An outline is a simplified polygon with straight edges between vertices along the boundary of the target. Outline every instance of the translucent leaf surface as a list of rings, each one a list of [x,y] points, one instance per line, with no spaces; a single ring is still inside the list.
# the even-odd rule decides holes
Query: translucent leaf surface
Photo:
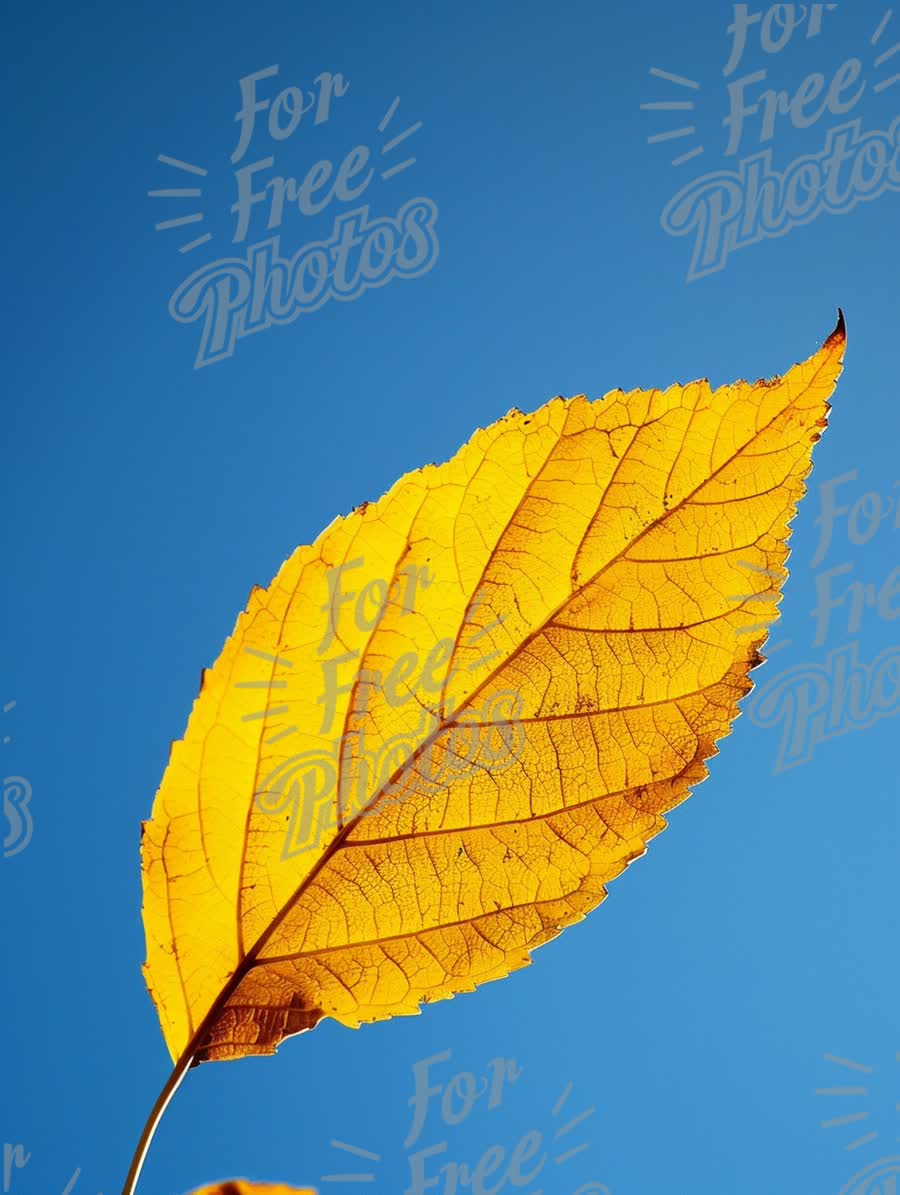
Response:
[[[844,345],[843,320],[820,351],[779,379],[712,388],[704,381],[655,390],[553,400],[530,416],[516,411],[476,434],[449,462],[409,473],[381,499],[337,520],[310,546],[296,549],[267,589],[256,589],[195,702],[183,741],[175,744],[143,838],[146,976],[172,1057],[204,1061],[272,1052],[283,1038],[330,1016],[350,1027],[416,1010],[527,965],[532,952],[596,906],[613,880],[665,825],[664,814],[687,796],[739,710],[785,578],[789,529],[840,368]]]

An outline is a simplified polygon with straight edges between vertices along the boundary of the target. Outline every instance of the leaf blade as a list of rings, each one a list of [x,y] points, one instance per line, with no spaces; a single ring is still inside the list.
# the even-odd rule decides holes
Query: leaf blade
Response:
[[[607,395],[603,400],[556,399],[530,417],[516,412],[474,436],[452,461],[409,474],[378,502],[334,523],[310,548],[297,549],[268,590],[256,590],[195,703],[184,742],[175,745],[144,839],[148,980],[173,1058],[190,1048],[200,1061],[271,1052],[279,1041],[329,1015],[349,1025],[418,1011],[420,1003],[456,994],[527,964],[531,952],[603,900],[607,886],[666,824],[662,815],[686,797],[736,715],[785,578],[789,528],[840,367],[845,338],[842,323],[819,352],[779,380],[710,389],[707,383]],[[342,739],[348,748],[335,757],[333,832],[318,843],[308,825],[301,853],[281,858],[290,811],[263,809],[252,797],[302,755],[327,751]],[[521,703],[522,754],[499,774],[486,766],[436,792],[425,767],[454,757],[450,743],[497,698],[512,691]],[[387,684],[403,647],[448,641],[453,647],[443,664],[455,684]],[[389,801],[367,780],[365,752],[352,748],[361,733],[382,752],[393,741],[414,741],[417,754],[396,778]],[[384,578],[385,604],[378,618],[351,620],[333,589],[335,568],[340,586]],[[337,652],[358,654],[334,669],[332,720],[304,685]],[[409,603],[409,568],[419,569],[414,603]],[[364,876],[366,897],[349,897]],[[361,673],[342,693],[339,679]]]

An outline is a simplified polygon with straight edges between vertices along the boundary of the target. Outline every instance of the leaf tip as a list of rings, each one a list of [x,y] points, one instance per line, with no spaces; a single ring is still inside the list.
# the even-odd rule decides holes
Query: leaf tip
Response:
[[[846,343],[846,325],[843,310],[838,306],[838,318],[836,326],[825,342],[826,347]]]

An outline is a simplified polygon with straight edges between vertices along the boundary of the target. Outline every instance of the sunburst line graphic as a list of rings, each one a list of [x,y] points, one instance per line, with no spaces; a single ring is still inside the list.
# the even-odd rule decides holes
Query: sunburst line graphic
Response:
[[[780,594],[776,591],[762,591],[727,595],[729,601],[737,601],[741,603],[756,601],[775,603],[779,600]],[[742,560],[737,562],[739,567],[746,568],[755,573],[769,577],[776,580],[781,576],[778,572],[761,567],[749,561]],[[745,635],[771,628],[772,620],[767,620],[739,629],[738,635]],[[791,640],[786,640],[767,648],[770,654],[786,645]]]
[[[408,159],[389,169],[381,172],[381,180],[385,181],[404,170],[415,164],[416,160],[414,157]]]
[[[320,1175],[321,1182],[364,1183],[374,1182],[375,1178],[374,1173]],[[331,1139],[330,1143],[332,1147],[371,1161],[379,1162],[382,1160],[380,1155],[362,1148],[345,1143],[336,1139]]]
[[[273,679],[235,682],[233,688],[241,690],[260,690],[269,691],[277,689],[282,690],[288,688],[288,681]],[[246,647],[242,650],[246,654],[284,668],[294,668],[293,661],[256,648]],[[289,705],[267,707],[241,716],[243,722],[257,721],[270,717],[274,718],[289,711]],[[273,744],[297,731],[298,727],[292,724],[285,729],[278,731],[264,740],[267,746]]]
[[[557,1130],[553,1136],[557,1140],[563,1136],[589,1117],[594,1114],[595,1108],[591,1107]]]
[[[653,101],[642,103],[640,109],[646,111],[690,111],[696,106],[692,100],[671,100],[669,101]],[[649,71],[650,75],[682,87],[696,90],[700,89],[700,82],[652,66]],[[647,144],[654,144],[696,135],[696,127],[692,125],[647,136]],[[699,145],[673,158],[671,165],[679,166],[703,153],[704,147]]]
[[[79,1166],[72,1175],[62,1193],[62,1195],[71,1195],[81,1175],[81,1169]],[[97,1194],[102,1195],[102,1192]]]
[[[400,97],[398,95],[392,102],[382,119],[377,126],[380,133],[383,133],[395,113],[400,101]]]
[[[489,662],[502,654],[502,649],[498,649],[468,665],[468,670],[473,671],[488,664]],[[475,643],[481,638],[495,627],[500,625],[505,619],[505,615],[502,615],[487,626],[483,628],[475,635],[471,639],[471,643]]]
[[[696,126],[686,126],[681,128],[650,136],[647,139],[648,143],[656,143],[693,135],[696,131]]]
[[[267,717],[272,717],[289,712],[289,705],[268,707],[242,716],[241,720],[244,722],[261,720]]]
[[[894,10],[888,9],[885,13],[870,40],[874,48],[890,21]],[[900,51],[900,43],[895,43],[890,47],[875,57],[874,64],[877,69]],[[873,85],[873,93],[879,93],[896,84],[900,79],[900,71]]]
[[[561,1164],[569,1160],[589,1148],[588,1143],[582,1143],[582,1144],[554,1158],[554,1162],[557,1164]]]
[[[212,239],[212,234],[206,233],[192,241],[187,243],[179,248],[179,253],[186,253],[199,246],[206,243]]]
[[[701,84],[697,81],[665,71],[652,66],[648,72],[652,75],[689,88],[699,90]]]
[[[201,213],[193,213],[186,216],[175,218],[162,222],[158,223],[154,226],[156,231],[166,230],[170,228],[178,227],[202,221],[204,217]]]
[[[164,164],[169,165],[181,170],[201,176],[208,176],[208,171],[204,168],[167,155],[161,154],[158,157],[158,161]]]
[[[405,139],[419,130],[423,125],[422,120],[417,122],[395,137],[381,148],[381,154],[386,154],[392,150]]]
[[[292,734],[299,729],[295,724],[265,740],[267,745],[271,745]]]
[[[863,1145],[867,1144],[876,1138],[878,1134],[873,1132],[845,1147],[846,1151],[851,1151]]]
[[[887,9],[877,28],[870,39],[871,44],[874,46],[880,38],[891,18],[893,11],[892,9]]]
[[[419,131],[424,126],[421,120],[416,122],[395,136],[381,148],[380,153],[384,155],[391,152],[406,139]],[[416,157],[410,157],[399,163],[382,171],[380,175],[381,179],[385,181],[416,163]],[[384,133],[396,113],[401,98],[397,96],[392,102],[377,126],[379,133]]]
[[[868,1109],[832,1117],[821,1122],[821,1127],[825,1129],[840,1128],[851,1125],[857,1125],[869,1119],[872,1114]],[[857,1085],[817,1088],[814,1093],[819,1096],[859,1097],[869,1095],[868,1087]],[[872,1074],[875,1068],[852,1060],[830,1054],[824,1054],[825,1060],[835,1065],[863,1074]],[[853,1139],[842,1147],[845,1151],[852,1152],[878,1139],[879,1133],[873,1130]],[[900,1052],[896,1056],[900,1062]]]
[[[593,1106],[574,1117],[558,1128],[554,1133],[554,1140],[558,1140],[578,1125],[593,1115],[596,1110]],[[585,1142],[553,1158],[556,1165],[561,1165],[589,1148],[589,1144]],[[561,1112],[573,1088],[571,1080],[566,1086],[551,1110],[551,1118],[555,1119]]]
[[[250,647],[244,647],[245,653],[264,660],[278,664],[284,667],[293,668],[293,662],[264,651]]]
[[[155,199],[175,199],[202,198],[202,187],[189,188],[159,188],[149,191],[148,196]],[[205,168],[164,154],[159,154],[156,159],[162,164],[196,176],[205,177],[209,174]],[[159,222],[154,225],[154,230],[158,232],[202,222],[204,218],[203,212],[194,212],[183,216]],[[208,232],[179,246],[179,252],[183,254],[188,252],[212,239],[212,234]]]
[[[699,146],[672,160],[672,165],[678,166],[704,152],[704,146]]]
[[[900,81],[900,72],[873,86],[873,90],[876,94],[880,92]]]
[[[873,1073],[874,1068],[851,1060],[829,1054],[824,1055],[826,1060],[831,1062],[860,1072],[869,1074]]]
[[[201,189],[197,188],[177,188],[175,189],[161,189],[150,191],[146,194],[151,197],[170,198],[193,197],[200,197],[202,193]]]

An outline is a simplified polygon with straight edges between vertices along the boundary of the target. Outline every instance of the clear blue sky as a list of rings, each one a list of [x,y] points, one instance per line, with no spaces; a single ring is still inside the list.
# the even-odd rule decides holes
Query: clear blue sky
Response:
[[[817,692],[828,653],[852,645],[866,665],[897,643],[900,597],[864,604],[857,629],[833,608],[823,641],[811,616],[823,570],[850,563],[829,582],[833,599],[854,580],[883,587],[899,556],[893,509],[866,540],[872,497],[851,524],[838,515],[825,557],[815,564],[821,482],[857,471],[833,491],[838,508],[869,492],[896,504],[899,387],[896,368],[899,195],[892,191],[727,254],[723,268],[688,282],[694,239],[663,230],[665,204],[685,185],[770,147],[777,168],[822,151],[827,132],[856,119],[884,133],[899,110],[898,58],[875,63],[900,38],[900,19],[869,1],[822,12],[820,33],[800,28],[779,54],[759,46],[760,22],[728,79],[730,5],[100,3],[10,9],[7,14],[3,197],[8,334],[0,470],[4,527],[2,765],[32,784],[33,841],[0,865],[3,886],[3,1140],[32,1154],[9,1190],[17,1195],[60,1195],[78,1166],[75,1195],[115,1195],[169,1062],[141,971],[139,820],[148,816],[172,740],[182,734],[202,667],[212,664],[253,584],[265,584],[296,545],[310,541],[337,514],[378,496],[404,471],[446,458],[479,426],[555,395],[781,373],[829,334],[841,304],[850,344],[830,426],[796,525],[791,577],[773,643],[785,642],[756,677],[761,686],[806,665],[785,703]],[[141,1192],[178,1195],[217,1177],[277,1178],[336,1192],[360,1189],[319,1176],[371,1171],[369,1190],[402,1195],[416,1149],[447,1141],[445,1160],[474,1166],[489,1145],[509,1154],[530,1129],[551,1139],[546,1167],[530,1186],[500,1188],[568,1195],[594,1179],[615,1195],[837,1195],[857,1171],[899,1151],[896,720],[865,723],[818,743],[810,759],[776,772],[785,714],[743,716],[711,767],[711,776],[586,921],[538,953],[533,967],[422,1014],[354,1032],[325,1022],[271,1059],[215,1064],[191,1072],[158,1131]],[[257,203],[243,243],[233,245],[236,168],[274,155],[274,170],[302,178],[322,158],[338,164],[356,144],[373,146],[378,172],[358,199],[321,184],[317,215],[284,200],[283,255],[329,239],[337,216],[368,204],[370,221],[426,198],[436,207],[439,254],[432,268],[238,340],[232,357],[193,368],[200,342],[198,323],[179,324],[167,312],[170,296],[191,272],[267,239]],[[238,144],[239,79],[278,63],[279,74],[260,83],[262,94],[340,72],[349,85],[325,121],[306,113],[289,139],[272,141],[264,112],[241,162],[228,161]],[[488,1108],[486,1094],[460,1125],[444,1125],[434,1101],[418,1141],[405,1147],[414,1087],[413,1063],[452,1050],[432,1071],[485,1073],[493,1058],[514,1058],[522,1075]],[[738,151],[726,156],[727,82],[764,69],[743,104],[821,73],[760,143],[764,111],[746,115]],[[553,1127],[593,1106],[594,1114],[553,1143]],[[201,198],[148,197],[148,190],[201,187]],[[204,221],[154,232],[154,223],[202,211]],[[828,1131],[821,1122],[868,1110],[869,1117]],[[206,169],[203,177],[157,161],[160,154]],[[686,126],[696,133],[648,144],[648,136]],[[333,1139],[370,1151],[378,1162],[336,1150]],[[865,1093],[816,1096],[816,1088],[863,1086]],[[556,1167],[552,1160],[584,1140],[590,1148]],[[832,730],[851,725],[839,694]],[[695,103],[695,109],[640,109],[642,103]],[[896,661],[883,673],[883,692],[897,689]],[[828,86],[847,57],[863,66]],[[387,143],[417,121],[424,123],[384,156]],[[181,255],[178,247],[207,232],[214,238]]]

